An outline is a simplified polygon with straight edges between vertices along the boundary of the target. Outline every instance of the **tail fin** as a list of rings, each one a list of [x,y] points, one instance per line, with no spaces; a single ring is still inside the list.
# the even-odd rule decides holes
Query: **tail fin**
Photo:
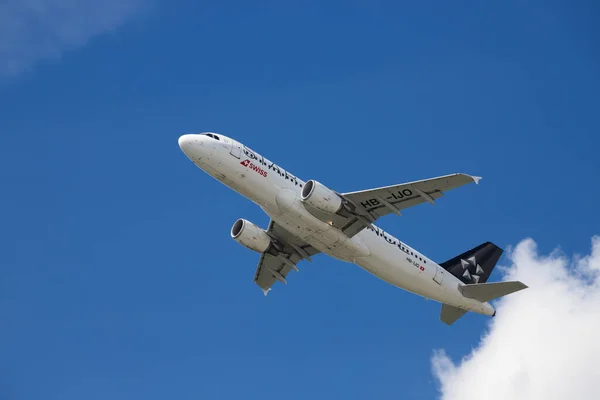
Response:
[[[503,252],[504,251],[491,242],[486,242],[460,255],[440,264],[445,269],[461,280],[464,284],[482,283],[486,282]]]
[[[463,295],[463,296],[475,299],[481,302],[485,302],[519,291],[527,288],[528,286],[519,281],[511,281],[507,282],[482,283],[478,284],[468,284],[463,286],[459,286],[459,289]]]

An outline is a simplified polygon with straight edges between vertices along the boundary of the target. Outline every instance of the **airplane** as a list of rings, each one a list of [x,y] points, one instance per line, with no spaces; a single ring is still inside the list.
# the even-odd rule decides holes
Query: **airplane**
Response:
[[[443,323],[450,325],[469,311],[488,316],[496,316],[496,311],[489,301],[528,288],[520,281],[486,283],[503,250],[491,242],[486,242],[449,260],[439,264],[375,225],[376,219],[392,213],[400,216],[402,210],[427,202],[433,204],[449,190],[471,183],[479,184],[480,177],[459,173],[378,188],[344,193],[340,193],[314,180],[304,181],[234,139],[212,132],[205,132],[197,134],[184,134],[177,139],[181,151],[198,167],[217,180],[258,205],[271,218],[266,230],[243,218],[235,220],[229,235],[237,242],[261,255],[254,276],[254,281],[266,296],[276,282],[287,284],[288,274],[293,270],[298,272],[297,264],[304,259],[311,262],[314,255],[322,253],[344,262],[353,263],[389,284],[442,304],[440,318]]]

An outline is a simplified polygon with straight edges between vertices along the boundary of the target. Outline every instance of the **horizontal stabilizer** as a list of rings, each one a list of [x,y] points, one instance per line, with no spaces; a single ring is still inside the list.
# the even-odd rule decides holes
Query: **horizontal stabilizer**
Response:
[[[467,311],[456,307],[445,304],[442,304],[442,308],[440,316],[440,320],[446,324],[449,325],[453,324],[456,320],[463,316]]]
[[[492,283],[470,284],[459,286],[459,289],[463,295],[463,296],[475,299],[481,302],[485,302],[510,294],[527,288],[528,286],[519,281],[511,281],[509,282],[496,282]]]

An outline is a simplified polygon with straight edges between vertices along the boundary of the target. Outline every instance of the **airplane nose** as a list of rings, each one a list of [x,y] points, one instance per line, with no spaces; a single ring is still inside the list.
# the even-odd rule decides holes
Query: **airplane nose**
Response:
[[[189,151],[193,146],[194,140],[195,135],[191,134],[185,134],[181,136],[180,136],[178,140],[178,143],[181,150],[185,153],[189,152]]]

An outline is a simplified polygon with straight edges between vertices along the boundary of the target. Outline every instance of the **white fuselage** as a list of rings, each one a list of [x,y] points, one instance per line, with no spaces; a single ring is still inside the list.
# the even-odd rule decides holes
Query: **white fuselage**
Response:
[[[484,303],[463,296],[458,289],[463,283],[436,263],[409,246],[377,227],[364,229],[351,238],[338,229],[312,215],[304,206],[299,196],[305,182],[255,152],[232,139],[219,134],[218,139],[204,135],[187,134],[180,137],[179,144],[183,152],[200,168],[221,182],[258,205],[276,222],[291,233],[325,254],[341,260],[355,264],[388,283],[423,297],[485,315],[494,315],[494,309],[488,302]]]

